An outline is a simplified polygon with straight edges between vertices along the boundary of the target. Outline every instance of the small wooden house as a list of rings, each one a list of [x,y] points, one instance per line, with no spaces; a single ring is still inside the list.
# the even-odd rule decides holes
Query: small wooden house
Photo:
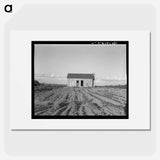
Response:
[[[95,75],[93,74],[81,74],[69,73],[67,76],[67,85],[70,87],[94,87],[94,85]]]

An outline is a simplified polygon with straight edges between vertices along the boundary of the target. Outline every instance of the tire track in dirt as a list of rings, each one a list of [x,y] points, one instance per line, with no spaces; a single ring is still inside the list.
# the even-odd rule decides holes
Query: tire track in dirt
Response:
[[[49,102],[46,102],[45,100],[45,104],[43,103],[40,104],[35,106],[35,112],[34,110],[35,114],[36,115],[40,115],[46,112],[48,111],[46,110],[50,110],[48,109],[52,108],[53,103]]]
[[[66,95],[62,97],[63,98],[59,101],[58,102],[56,105],[57,106],[55,111],[54,109],[54,113],[51,114],[54,115],[77,115],[77,111],[80,104],[79,103],[77,99],[77,97],[76,92],[77,92],[75,88],[68,88],[68,91]]]
[[[73,115],[73,114],[78,116],[81,115],[85,116],[86,114],[86,116],[89,115],[95,115],[95,113],[90,109],[88,101],[84,96],[85,95],[81,92],[83,88],[75,88],[75,101],[74,99],[75,105],[75,111],[70,114]]]
[[[86,103],[84,99],[82,92],[81,94],[81,89],[83,88],[77,88],[76,91],[76,97],[77,95],[76,104],[78,105],[76,114],[79,115],[83,115],[83,116],[88,114],[85,109],[85,103]]]
[[[108,112],[112,115],[123,115],[125,114],[124,109],[124,107],[110,103],[111,102],[108,102],[109,99],[106,100],[104,97],[101,97],[98,95],[88,91],[87,87],[86,89],[86,92],[91,96],[95,98],[95,100],[96,100],[94,104],[97,104],[99,107],[103,107],[103,109],[107,109]]]
[[[69,93],[71,95],[72,95],[65,105],[65,106],[60,107],[57,111],[55,111],[54,115],[73,115],[75,116],[84,115],[82,116],[87,115],[95,115],[95,113],[90,108],[88,104],[88,101],[81,92],[82,88],[72,88]],[[60,105],[65,102],[63,100],[63,102],[58,105]]]
[[[92,92],[104,97],[106,97],[113,100],[114,101],[118,102],[119,103],[124,106],[124,105],[126,101],[126,99],[125,98],[120,96],[121,95],[115,95],[117,94],[110,93],[106,91],[105,92],[101,90],[102,91],[98,90],[97,91],[95,90],[91,90],[93,91],[89,90]]]
[[[61,113],[63,111],[62,108],[66,107],[67,103],[68,104],[67,100],[69,96],[69,94],[68,96],[70,90],[67,88],[63,88],[60,93],[59,95],[59,92],[55,93],[57,94],[53,96],[51,100],[53,103],[52,107],[45,113],[42,114],[45,115],[55,115],[55,114],[59,115],[59,113]]]
[[[71,88],[69,94],[70,95],[68,101],[67,100],[68,103],[66,107],[66,111],[65,109],[61,114],[62,115],[73,115],[70,113],[74,112],[75,106],[75,92],[74,88]]]
[[[80,92],[80,88],[74,88],[74,101],[72,101],[71,105],[69,105],[71,109],[70,110],[69,115],[74,115],[78,116],[81,115],[86,115],[86,113],[84,111],[82,103],[83,105],[83,98],[81,93]]]
[[[125,88],[125,90],[123,89],[116,91],[115,91],[112,89],[108,90],[110,89],[105,89],[107,90],[102,90],[102,94],[109,96],[110,94],[112,96],[113,100],[118,100],[119,101],[124,105],[126,102],[126,95],[127,93]]]
[[[94,97],[88,93],[86,88],[82,90],[82,92],[86,100],[89,104],[88,107],[89,105],[90,109],[92,109],[96,116],[97,115],[112,115],[112,114],[111,110],[103,107],[103,102],[100,100]]]
[[[112,99],[111,96],[105,96],[100,93],[96,91],[96,93],[92,88],[92,91],[89,87],[87,90],[87,91],[92,94],[98,97],[99,98],[104,99],[102,100],[107,101],[115,105],[120,105],[122,104],[118,101]]]
[[[51,111],[54,107],[54,103],[55,103],[60,100],[68,89],[66,88],[68,87],[64,87],[64,88],[57,89],[50,91],[48,92],[50,93],[45,94],[43,100],[45,101],[38,103],[40,104],[35,104],[35,115],[46,115],[50,114],[50,109]],[[45,103],[48,103],[46,106]],[[49,103],[49,107],[48,105]]]
[[[123,89],[116,91],[116,89],[106,88],[100,88],[102,89],[98,88],[93,88],[92,90],[97,93],[98,92],[99,93],[103,96],[109,96],[109,98],[113,98],[113,100],[117,100],[123,103],[126,101],[126,96],[127,92],[126,94],[126,89]]]

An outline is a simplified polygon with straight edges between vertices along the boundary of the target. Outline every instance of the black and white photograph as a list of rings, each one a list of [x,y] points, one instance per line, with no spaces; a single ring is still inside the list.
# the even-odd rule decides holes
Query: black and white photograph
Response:
[[[129,41],[31,41],[32,69],[32,119],[104,119],[129,119],[129,104],[128,100],[129,94],[128,86],[129,86],[128,76],[129,66],[128,62],[129,52]]]

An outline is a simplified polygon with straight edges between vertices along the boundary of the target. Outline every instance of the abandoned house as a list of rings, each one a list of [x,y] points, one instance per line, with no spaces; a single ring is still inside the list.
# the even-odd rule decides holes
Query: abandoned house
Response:
[[[81,74],[69,73],[67,76],[67,85],[70,87],[93,87],[94,85],[95,75],[93,74]]]

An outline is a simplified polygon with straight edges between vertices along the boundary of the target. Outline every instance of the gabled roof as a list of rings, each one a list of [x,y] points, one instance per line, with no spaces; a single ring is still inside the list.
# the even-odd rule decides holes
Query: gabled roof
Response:
[[[95,77],[94,74],[82,74],[72,73],[68,73],[67,78],[71,78],[84,79],[93,79],[94,81]]]

